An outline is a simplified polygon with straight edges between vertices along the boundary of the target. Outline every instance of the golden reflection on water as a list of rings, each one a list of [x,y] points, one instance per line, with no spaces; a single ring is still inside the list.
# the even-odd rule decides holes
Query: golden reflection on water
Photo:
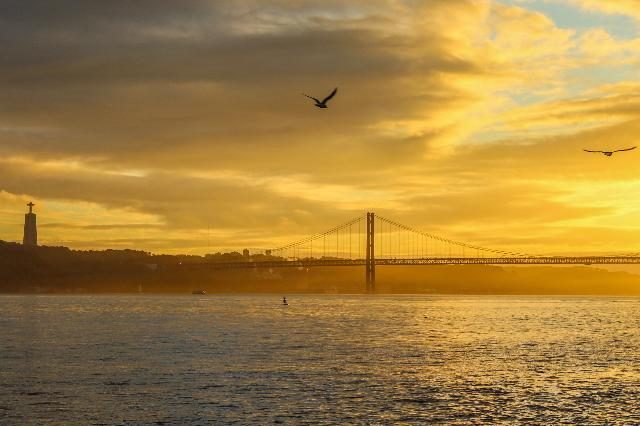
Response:
[[[449,424],[508,423],[640,423],[640,411],[636,403],[640,396],[640,298],[393,296],[288,296],[289,306],[281,306],[281,296],[0,296],[0,378],[0,420],[18,424],[30,421],[62,423],[164,422],[179,424],[214,422],[317,424],[354,423],[442,423]]]

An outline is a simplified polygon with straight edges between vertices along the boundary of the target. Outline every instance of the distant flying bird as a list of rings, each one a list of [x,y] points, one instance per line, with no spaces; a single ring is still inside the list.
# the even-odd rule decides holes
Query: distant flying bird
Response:
[[[315,106],[319,108],[327,108],[326,104],[329,100],[333,98],[337,92],[338,88],[335,88],[331,93],[330,95],[329,95],[321,101],[318,99],[314,97],[307,95],[303,93],[303,95],[315,101]]]
[[[611,151],[591,150],[584,149],[585,152],[594,153],[601,153],[605,155],[606,156],[611,157],[614,153],[618,152],[629,151],[633,150],[637,148],[635,145],[634,147],[622,149],[615,150]]]

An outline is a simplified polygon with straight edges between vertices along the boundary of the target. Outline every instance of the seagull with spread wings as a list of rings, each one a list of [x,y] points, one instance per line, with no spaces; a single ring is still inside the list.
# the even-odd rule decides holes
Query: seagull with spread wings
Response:
[[[606,156],[611,157],[614,153],[618,152],[629,151],[633,150],[637,148],[638,147],[634,146],[633,147],[615,150],[611,151],[591,150],[584,149],[585,152],[594,153],[601,153]]]
[[[328,108],[327,104],[326,104],[329,100],[333,98],[337,92],[338,88],[336,87],[328,96],[321,101],[318,99],[314,97],[307,95],[303,93],[303,95],[315,101],[315,106],[319,108]]]

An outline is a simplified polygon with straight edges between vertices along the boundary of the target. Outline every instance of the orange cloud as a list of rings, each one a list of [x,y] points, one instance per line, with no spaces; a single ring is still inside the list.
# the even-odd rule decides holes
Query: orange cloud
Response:
[[[633,143],[639,126],[637,82],[619,70],[635,64],[639,41],[614,38],[605,28],[580,29],[560,28],[551,18],[528,8],[525,1],[518,7],[497,1],[321,1],[298,2],[279,0],[209,2],[188,0],[178,6],[143,0],[124,12],[120,1],[92,4],[61,0],[55,7],[45,4],[8,7],[0,34],[7,42],[1,61],[0,152],[0,238],[18,240],[23,203],[34,197],[39,205],[43,241],[60,242],[78,247],[137,247],[163,251],[203,252],[215,248],[267,247],[325,229],[369,209],[451,238],[513,250],[553,251],[566,248],[559,236],[590,227],[599,239],[601,224],[616,221],[631,233],[635,230],[636,203],[613,196],[617,187],[634,194],[633,154],[611,160],[583,155],[582,148]],[[315,110],[300,93],[321,94],[339,85],[338,95],[327,111]],[[601,2],[584,2],[579,5],[610,14],[623,7],[604,9]],[[632,248],[630,241],[614,233],[610,243]],[[606,68],[606,84],[594,78]],[[604,246],[593,238],[593,249]]]

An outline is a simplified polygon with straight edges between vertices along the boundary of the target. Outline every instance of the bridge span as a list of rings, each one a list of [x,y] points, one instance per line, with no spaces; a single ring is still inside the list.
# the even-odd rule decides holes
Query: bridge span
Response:
[[[253,261],[250,257],[234,262],[188,264],[188,267],[204,267],[214,269],[281,268],[300,268],[350,266],[365,266],[366,291],[373,292],[375,288],[376,266],[483,265],[611,265],[640,264],[640,255],[556,256],[536,256],[519,252],[487,248],[443,238],[368,212],[332,229],[299,240],[275,249],[266,250],[260,261]]]
[[[524,257],[466,258],[428,258],[406,259],[374,259],[375,266],[418,266],[441,265],[613,265],[640,264],[640,257],[628,256],[608,256],[606,257]],[[346,266],[366,266],[367,259],[293,259],[295,260],[268,261],[250,262],[252,261],[208,263],[188,264],[192,266],[198,266],[213,269],[241,269],[264,268],[298,268]]]

